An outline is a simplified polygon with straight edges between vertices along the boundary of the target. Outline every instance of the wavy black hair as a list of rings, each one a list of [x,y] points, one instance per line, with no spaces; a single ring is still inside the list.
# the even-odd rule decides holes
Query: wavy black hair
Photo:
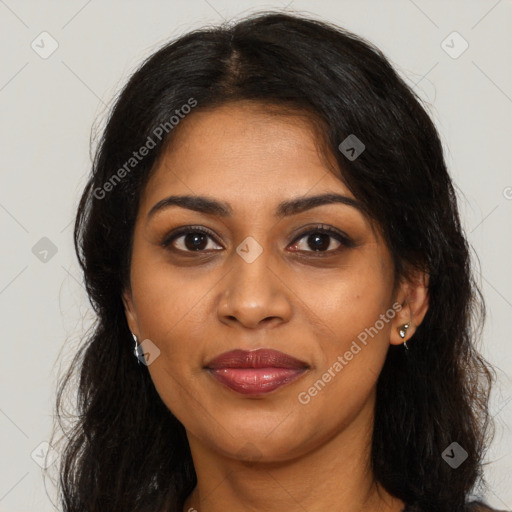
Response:
[[[122,301],[122,293],[128,286],[134,226],[141,195],[155,165],[185,114],[241,100],[302,112],[320,124],[328,149],[339,164],[338,176],[361,202],[382,233],[393,258],[396,278],[406,278],[411,268],[428,272],[430,308],[405,352],[403,346],[390,346],[378,383],[371,458],[374,477],[388,492],[404,501],[412,512],[462,512],[476,485],[482,484],[482,460],[493,430],[487,401],[494,371],[476,350],[476,343],[486,311],[472,271],[470,249],[461,227],[455,190],[448,174],[438,133],[421,102],[376,46],[334,25],[297,14],[265,12],[234,22],[192,31],[158,49],[135,72],[117,98],[105,127],[77,213],[73,240],[89,297],[98,319],[59,384],[56,404],[60,427],[65,431],[59,475],[59,499],[65,512],[133,512],[180,511],[197,481],[184,427],[167,408],[156,391],[147,369],[137,363]],[[71,426],[63,426],[65,392],[74,387],[73,376],[77,375],[76,418]],[[455,470],[442,458],[443,451],[455,441],[463,447],[469,457]],[[352,133],[366,145],[358,159],[349,159],[338,147]],[[133,163],[133,151],[152,145],[146,156]]]

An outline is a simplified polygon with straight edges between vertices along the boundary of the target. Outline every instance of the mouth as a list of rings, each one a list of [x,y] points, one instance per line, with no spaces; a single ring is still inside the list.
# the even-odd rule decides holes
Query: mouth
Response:
[[[251,351],[237,350],[224,353],[209,362],[205,368],[215,380],[234,391],[246,395],[262,395],[271,392],[296,380],[310,368],[308,364],[289,355],[279,351],[267,349],[259,349]]]

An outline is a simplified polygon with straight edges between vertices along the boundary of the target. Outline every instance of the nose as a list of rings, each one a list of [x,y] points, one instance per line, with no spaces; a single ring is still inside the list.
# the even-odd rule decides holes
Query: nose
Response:
[[[292,312],[292,305],[290,299],[291,291],[280,277],[277,268],[270,268],[269,259],[264,251],[256,260],[249,263],[237,254],[233,254],[233,267],[222,281],[223,287],[220,294],[218,305],[218,316],[220,321],[226,324],[238,324],[246,328],[253,329],[275,327],[290,320]]]

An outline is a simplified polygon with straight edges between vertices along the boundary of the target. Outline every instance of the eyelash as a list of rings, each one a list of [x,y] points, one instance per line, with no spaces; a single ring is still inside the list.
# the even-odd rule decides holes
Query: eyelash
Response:
[[[355,243],[344,233],[321,224],[319,224],[299,233],[289,245],[295,244],[302,239],[310,235],[319,233],[326,234],[335,239],[341,244],[337,249],[325,251],[305,251],[299,250],[298,253],[310,253],[317,257],[328,256],[339,252],[345,248],[355,247]],[[165,236],[160,245],[168,250],[174,240],[186,235],[193,233],[200,233],[212,238],[217,245],[221,245],[216,239],[215,235],[209,230],[201,226],[189,226],[179,229],[179,231],[170,233]],[[196,253],[208,253],[209,251],[202,250],[194,251],[171,248],[176,252],[193,254]],[[218,248],[212,251],[215,252],[220,251]]]

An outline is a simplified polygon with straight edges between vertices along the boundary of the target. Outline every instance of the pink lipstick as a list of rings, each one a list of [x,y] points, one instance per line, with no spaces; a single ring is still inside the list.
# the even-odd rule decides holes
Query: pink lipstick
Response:
[[[235,391],[247,395],[261,395],[275,390],[299,378],[308,368],[308,364],[287,354],[272,349],[258,349],[253,351],[237,350],[224,353],[210,361],[205,367],[216,380]]]

